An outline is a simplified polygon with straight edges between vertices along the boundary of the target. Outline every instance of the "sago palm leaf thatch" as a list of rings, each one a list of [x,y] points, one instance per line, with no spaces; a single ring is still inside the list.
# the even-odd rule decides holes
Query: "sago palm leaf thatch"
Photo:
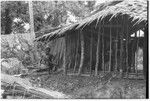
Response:
[[[140,25],[147,26],[147,0],[117,0],[113,1],[107,2],[101,4],[97,6],[96,10],[94,11],[87,17],[83,20],[78,22],[71,25],[65,26],[55,31],[44,35],[40,37],[36,38],[36,41],[48,41],[52,40],[56,38],[63,37],[65,33],[66,34],[70,34],[73,32],[69,32],[73,30],[78,30],[78,29],[82,30],[83,29],[87,27],[85,26],[89,26],[93,24],[94,23],[95,28],[98,24],[98,22],[102,22],[104,18],[109,18],[108,22],[109,21],[111,21],[113,19],[117,18],[121,18],[123,16],[127,16],[130,22],[130,24],[133,30],[134,29],[138,27],[134,27]]]

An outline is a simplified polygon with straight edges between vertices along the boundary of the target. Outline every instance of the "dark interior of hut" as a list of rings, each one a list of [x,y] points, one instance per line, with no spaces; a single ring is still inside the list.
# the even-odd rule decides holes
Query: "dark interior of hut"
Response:
[[[137,73],[138,75],[137,60],[135,54],[137,53],[138,49],[142,49],[142,53],[143,52],[143,48],[144,38],[139,35],[143,29],[143,22],[137,25],[134,25],[135,22],[131,22],[129,18],[129,21],[127,17],[120,16],[116,18],[112,18],[110,22],[110,16],[109,16],[102,20],[101,19],[101,23],[95,21],[88,25],[84,26],[81,28],[77,30],[67,32],[72,34],[66,35],[67,46],[66,44],[67,52],[67,71],[71,73],[77,73],[79,69],[81,60],[81,45],[80,47],[81,42],[80,38],[80,34],[83,33],[84,39],[84,59],[83,64],[82,73],[92,73],[96,71],[96,65],[98,65],[98,72],[103,71],[109,71],[107,72],[118,70],[118,71],[122,70],[125,73]],[[133,38],[131,35],[134,34]],[[142,57],[143,59],[143,54]]]

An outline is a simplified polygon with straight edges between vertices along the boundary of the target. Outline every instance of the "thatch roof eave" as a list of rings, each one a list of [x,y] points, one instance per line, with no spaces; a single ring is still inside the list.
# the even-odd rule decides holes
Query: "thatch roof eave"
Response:
[[[79,30],[79,29],[81,30],[87,26],[87,25],[89,26],[92,22],[97,21],[97,23],[95,23],[96,26],[99,21],[101,21],[108,16],[111,16],[109,20],[110,21],[112,20],[110,19],[117,17],[117,16],[121,16],[128,15],[129,18],[132,19],[132,22],[135,22],[133,26],[134,28],[134,25],[141,24],[139,23],[144,22],[146,26],[147,24],[147,2],[146,0],[140,1],[142,0],[122,0],[118,2],[117,1],[119,0],[116,0],[116,3],[115,1],[107,3],[106,2],[107,7],[106,5],[102,10],[102,8],[97,10],[98,11],[93,12],[91,16],[88,17],[81,21],[71,25],[64,27],[57,31],[55,31],[51,33],[45,35],[35,40],[41,41],[39,40],[49,41],[59,37],[61,37],[66,33],[72,30]],[[102,4],[105,5],[105,4],[106,3]]]

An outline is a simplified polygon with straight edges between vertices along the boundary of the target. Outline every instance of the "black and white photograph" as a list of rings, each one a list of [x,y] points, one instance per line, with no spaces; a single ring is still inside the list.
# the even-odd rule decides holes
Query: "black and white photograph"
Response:
[[[0,48],[1,52],[0,56],[1,70],[0,76],[1,82],[1,87],[0,91],[1,95],[1,99],[76,99],[149,99],[149,49],[148,44],[149,38],[148,30],[149,4],[149,0],[15,0],[0,0],[0,20],[1,24],[0,28],[1,38],[0,40],[1,44]]]

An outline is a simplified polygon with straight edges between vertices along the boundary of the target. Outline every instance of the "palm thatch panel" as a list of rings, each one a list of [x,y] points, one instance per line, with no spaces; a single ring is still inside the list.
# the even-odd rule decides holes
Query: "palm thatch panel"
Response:
[[[116,18],[120,20],[123,20],[121,19],[123,16],[127,16],[130,24],[131,25],[133,30],[132,32],[135,32],[134,28],[135,29],[142,29],[138,27],[138,25],[147,26],[147,0],[117,0],[115,1],[107,2],[99,5],[99,7],[98,5],[95,11],[94,11],[87,17],[83,20],[71,25],[65,26],[55,31],[44,35],[40,37],[36,38],[36,41],[49,41],[54,39],[57,38],[61,37],[65,34],[71,34],[71,32],[69,31],[76,30],[80,29],[81,30],[86,27],[92,24],[94,24],[96,28],[98,24],[98,23],[103,21],[104,20],[108,20],[105,22],[109,22]],[[122,24],[121,22],[120,24]]]

